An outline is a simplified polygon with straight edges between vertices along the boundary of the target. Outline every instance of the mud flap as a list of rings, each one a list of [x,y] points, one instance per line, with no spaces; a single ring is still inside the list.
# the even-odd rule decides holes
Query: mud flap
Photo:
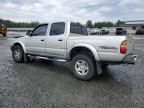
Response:
[[[96,62],[96,66],[98,75],[102,74],[103,70],[102,72],[102,67],[100,62]]]
[[[28,61],[27,56],[28,55],[24,54],[24,62],[27,63]]]

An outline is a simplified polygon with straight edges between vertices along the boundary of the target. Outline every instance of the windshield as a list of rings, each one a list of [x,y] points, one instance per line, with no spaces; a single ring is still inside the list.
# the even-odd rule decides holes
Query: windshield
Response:
[[[117,28],[117,30],[124,30],[121,28]]]

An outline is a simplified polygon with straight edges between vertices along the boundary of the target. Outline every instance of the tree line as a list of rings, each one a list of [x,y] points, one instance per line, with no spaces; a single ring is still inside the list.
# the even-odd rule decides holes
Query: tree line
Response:
[[[91,20],[88,20],[86,23],[86,27],[89,28],[99,28],[99,29],[103,27],[114,27],[122,25],[126,22],[119,20],[115,23],[108,21],[110,22],[104,22],[106,21],[102,22],[96,22],[93,24]]]
[[[29,22],[31,23],[23,22],[16,22],[8,20],[0,19],[0,24],[3,24],[7,27],[12,28],[33,28],[37,26],[38,24],[39,26],[39,22]],[[119,26],[125,23],[124,22],[124,21],[119,20],[115,23],[111,22],[96,22],[93,24],[91,20],[88,20],[85,25],[86,25],[87,28],[97,28],[108,27],[112,27]]]
[[[31,23],[23,22],[16,22],[8,20],[0,19],[0,24],[2,24],[9,28],[31,28],[35,27],[40,23],[38,22],[29,22]]]

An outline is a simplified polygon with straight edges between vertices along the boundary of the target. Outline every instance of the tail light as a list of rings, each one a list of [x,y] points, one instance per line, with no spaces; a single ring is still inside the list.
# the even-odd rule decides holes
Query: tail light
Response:
[[[122,42],[120,46],[120,53],[122,54],[126,54],[127,50],[128,41],[126,40]]]

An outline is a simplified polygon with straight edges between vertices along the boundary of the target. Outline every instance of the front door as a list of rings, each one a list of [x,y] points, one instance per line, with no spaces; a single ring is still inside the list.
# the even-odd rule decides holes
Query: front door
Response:
[[[45,53],[46,42],[46,38],[48,26],[48,24],[44,24],[40,25],[33,30],[29,38],[29,40],[27,40],[26,48],[28,53],[36,54],[40,55],[44,55]]]

